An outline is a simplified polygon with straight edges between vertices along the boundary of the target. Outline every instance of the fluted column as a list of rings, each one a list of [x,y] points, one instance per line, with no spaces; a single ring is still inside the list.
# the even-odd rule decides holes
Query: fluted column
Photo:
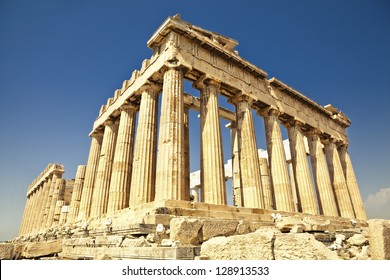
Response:
[[[323,215],[330,216],[338,216],[338,212],[335,198],[325,158],[321,141],[319,135],[319,131],[314,130],[307,133],[312,169],[314,177],[317,193],[319,207]]]
[[[329,171],[335,194],[337,204],[339,208],[340,214],[342,217],[349,218],[353,218],[355,217],[351,201],[345,179],[342,167],[337,149],[335,144],[332,139],[330,139],[325,141],[325,152],[328,164]]]
[[[107,213],[109,213],[129,207],[130,186],[131,180],[133,155],[134,137],[134,132],[136,117],[137,107],[129,104],[122,106],[118,131],[118,135],[116,143],[112,171],[108,200]]]
[[[62,173],[53,173],[51,180],[51,183],[48,198],[45,208],[45,212],[44,217],[45,228],[49,228],[51,226],[52,222],[52,215],[50,218],[51,212],[51,210],[55,207],[53,206],[52,208],[53,202],[53,196],[56,188],[57,180],[61,178],[62,177]]]
[[[72,223],[76,218],[77,217],[79,212],[80,206],[81,197],[83,188],[86,169],[86,165],[79,165],[77,169],[75,181],[73,189],[70,206],[70,211],[67,217],[67,221],[68,223]]]
[[[232,176],[233,198],[233,205],[236,206],[241,207],[243,206],[242,193],[241,178],[240,169],[240,165],[239,146],[238,141],[237,126],[236,122],[232,122],[229,124],[230,132],[231,143],[232,153]]]
[[[34,217],[33,231],[36,232],[38,232],[40,228],[43,214],[43,207],[44,191],[45,191],[44,187],[44,183],[43,181],[37,189],[38,195],[37,200],[36,211]]]
[[[101,151],[96,176],[95,184],[93,192],[93,197],[91,207],[91,217],[96,217],[102,214],[106,213],[107,209],[108,198],[111,176],[111,174],[114,156],[116,140],[117,140],[118,128],[118,121],[107,120],[104,124],[105,125]]]
[[[38,230],[41,229],[43,229],[45,224],[44,225],[45,217],[45,211],[47,202],[49,195],[50,188],[51,184],[51,179],[47,178],[46,179],[43,186],[43,193],[41,203],[40,215],[37,226],[38,226]]]
[[[133,167],[131,182],[130,200],[129,203],[130,207],[153,201],[155,196],[156,168],[157,129],[158,99],[158,90],[150,87],[144,87],[142,91],[138,122],[135,144],[134,150]]]
[[[242,94],[236,101],[236,108],[237,126],[238,140],[240,155],[240,164],[241,178],[243,201],[243,207],[260,208],[264,208],[263,191],[262,192],[260,169],[258,157],[256,139],[250,103],[251,102],[250,98]]]
[[[49,227],[50,228],[53,224],[54,226],[54,217],[56,209],[57,202],[58,200],[62,200],[66,182],[66,180],[61,178],[58,178],[56,181],[55,186],[52,197],[50,209],[48,215],[48,220],[47,227]]]
[[[318,214],[318,209],[317,207],[316,198],[312,181],[310,169],[308,161],[305,147],[302,134],[301,129],[302,124],[296,121],[292,123],[287,125],[288,133],[290,144],[290,149],[293,167],[296,189],[297,191],[298,205],[300,205],[300,210],[304,213],[314,214]]]
[[[338,149],[339,155],[343,169],[348,189],[355,214],[357,219],[363,220],[367,220],[367,216],[366,213],[359,189],[359,188],[355,174],[349,154],[346,145],[341,145]]]
[[[34,208],[36,196],[36,192],[32,192],[29,196],[30,203],[29,206],[27,218],[25,228],[25,233],[30,234],[31,232],[31,226],[32,218],[34,214]]]
[[[263,112],[266,134],[267,145],[271,175],[273,185],[276,208],[277,210],[293,212],[294,211],[291,191],[288,172],[287,170],[286,157],[281,132],[278,120],[278,111],[271,109],[266,112]]]
[[[268,164],[268,162],[266,158],[259,158],[260,167],[261,179],[262,186],[264,199],[264,205],[265,209],[274,209],[273,192]]]
[[[290,178],[291,191],[292,195],[293,207],[294,211],[298,212],[302,211],[301,205],[300,204],[298,200],[297,190],[295,180],[294,170],[293,165],[291,160],[287,162],[288,164],[288,170]]]
[[[186,197],[185,184],[185,156],[184,129],[184,115],[183,74],[182,70],[177,68],[169,68],[164,74],[164,80],[163,87],[161,111],[159,135],[156,177],[156,191],[155,200],[171,199],[178,200],[189,200],[189,197]]]
[[[25,227],[28,215],[28,211],[30,203],[29,197],[26,197],[26,201],[24,210],[21,222],[19,229],[19,236],[20,236],[24,235],[25,231]]]
[[[100,155],[102,143],[103,134],[97,133],[91,134],[91,143],[89,155],[86,169],[85,173],[85,177],[80,204],[80,207],[78,217],[79,220],[83,220],[90,217],[90,212],[92,200],[94,186]]]
[[[219,118],[219,112],[218,97],[219,83],[210,79],[207,79],[196,82],[195,86],[201,91],[200,98],[200,106],[201,148],[201,175],[202,197],[202,202],[221,205],[226,205],[226,192],[223,155],[220,123]]]
[[[185,197],[190,197],[190,153],[189,132],[189,108],[188,106],[184,106],[184,139],[185,169]]]

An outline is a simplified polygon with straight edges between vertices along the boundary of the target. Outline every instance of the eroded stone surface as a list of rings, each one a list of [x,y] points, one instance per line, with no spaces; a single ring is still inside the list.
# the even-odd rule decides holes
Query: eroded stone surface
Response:
[[[187,218],[172,218],[170,225],[170,238],[175,241],[179,241],[182,245],[188,244],[197,245],[201,242],[200,230],[203,224],[202,222],[197,219]]]
[[[255,232],[244,235],[224,237],[215,237],[203,243],[201,247],[201,256],[206,257],[212,260],[273,260],[273,254],[272,250],[274,234],[273,232]]]

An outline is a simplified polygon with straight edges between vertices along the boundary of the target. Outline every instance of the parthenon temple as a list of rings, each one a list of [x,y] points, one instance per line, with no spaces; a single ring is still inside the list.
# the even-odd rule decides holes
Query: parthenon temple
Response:
[[[130,230],[134,224],[162,225],[169,226],[170,219],[177,216],[251,220],[260,222],[272,220],[271,213],[281,213],[288,216],[301,215],[338,223],[348,223],[351,219],[363,224],[367,218],[348,150],[348,138],[346,130],[351,124],[346,115],[332,105],[322,106],[275,77],[269,78],[266,72],[239,56],[235,48],[238,42],[222,35],[194,26],[177,16],[166,18],[146,44],[153,52],[151,58],[143,60],[142,64],[102,106],[90,133],[91,143],[87,164],[78,167],[71,193],[66,199],[65,190],[69,184],[62,178],[64,166],[50,163],[28,188],[26,204],[19,235],[34,234],[59,225],[87,224],[92,233],[108,226],[112,230]],[[200,116],[200,143],[199,197],[195,200],[190,190],[190,146],[189,135],[192,124],[189,120],[189,110],[198,111]],[[233,205],[228,205],[225,164],[230,157],[223,154],[222,141],[227,141],[231,146],[230,174],[232,181]],[[199,98],[184,91],[184,79],[201,93]],[[266,156],[259,156],[256,138],[264,137]],[[254,118],[262,118],[265,130],[261,133],[255,133]],[[235,111],[224,108],[217,102],[220,95],[235,107]],[[221,129],[230,129],[230,139],[223,139]],[[288,131],[288,140],[283,142],[281,127]],[[227,127],[221,128],[221,119],[229,121]],[[286,144],[290,153],[286,157]]]

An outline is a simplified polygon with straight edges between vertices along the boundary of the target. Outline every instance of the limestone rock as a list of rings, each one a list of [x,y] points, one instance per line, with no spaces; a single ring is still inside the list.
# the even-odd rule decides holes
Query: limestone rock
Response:
[[[304,231],[306,228],[304,224],[299,218],[295,217],[283,217],[281,218],[276,220],[276,227],[282,232],[290,232],[293,227],[296,226],[300,226]]]
[[[369,226],[369,230],[370,240],[369,238],[371,259],[378,260],[390,260],[390,220],[373,219],[368,221]]]
[[[150,246],[147,241],[144,237],[139,237],[141,238],[125,238],[121,244],[121,247],[146,247]]]
[[[274,234],[271,230],[267,232],[256,232],[243,235],[238,235],[226,237],[215,237],[203,243],[201,247],[201,256],[208,258],[211,260],[273,260],[273,255],[272,250]]]
[[[248,221],[240,220],[236,228],[236,233],[242,235],[242,234],[246,234],[250,232],[250,226],[251,226],[249,222]]]
[[[359,246],[366,245],[368,243],[368,239],[363,235],[361,234],[355,234],[347,240],[348,243],[352,245]]]
[[[311,234],[305,233],[299,233],[297,234],[281,234],[277,235],[274,244],[274,254],[276,260],[335,260],[340,259],[335,251],[334,253],[329,249],[322,243],[316,240]]]
[[[34,258],[38,257],[51,255],[59,253],[62,251],[62,241],[60,240],[52,240],[54,241],[40,242],[31,242],[26,244],[22,253],[22,257],[27,258]]]
[[[230,220],[205,220],[203,223],[202,232],[203,240],[205,241],[218,236],[229,236],[235,234],[238,223],[238,221]]]
[[[0,260],[8,260],[13,259],[14,251],[14,245],[11,243],[0,243]]]
[[[170,223],[170,239],[174,241],[179,241],[181,244],[186,245],[190,244],[193,245],[198,245],[201,240],[200,234],[200,230],[202,227],[203,223],[197,219],[191,218],[173,218]]]

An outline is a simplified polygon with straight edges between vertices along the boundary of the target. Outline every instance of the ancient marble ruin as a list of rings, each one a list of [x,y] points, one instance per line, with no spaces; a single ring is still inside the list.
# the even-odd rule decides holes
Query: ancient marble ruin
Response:
[[[146,43],[153,51],[152,57],[143,61],[140,69],[134,71],[129,80],[125,80],[101,108],[90,133],[91,143],[87,164],[79,166],[74,182],[72,195],[67,201],[64,197],[66,182],[62,177],[64,166],[50,163],[28,188],[26,205],[20,228],[20,237],[35,236],[32,240],[48,241],[57,238],[62,240],[62,255],[68,258],[93,258],[101,248],[98,244],[107,244],[105,254],[113,258],[162,258],[172,251],[172,258],[181,258],[183,248],[192,248],[189,259],[201,256],[207,257],[207,252],[219,247],[206,247],[201,255],[194,249],[215,237],[242,234],[253,234],[262,228],[275,227],[275,223],[288,220],[288,232],[293,228],[298,235],[319,231],[336,243],[336,235],[326,235],[339,230],[353,230],[357,234],[363,234],[356,228],[368,228],[367,218],[348,150],[349,141],[346,131],[351,123],[346,115],[331,105],[322,106],[276,78],[268,78],[266,72],[239,56],[234,48],[239,42],[225,36],[199,28],[176,16],[167,18]],[[196,198],[190,194],[190,169],[189,136],[189,109],[200,112],[200,167]],[[222,141],[230,141],[232,152],[229,171],[233,186],[234,205],[227,205],[225,166]],[[255,137],[266,137],[267,155],[260,158]],[[221,139],[221,118],[229,121],[231,139]],[[184,92],[184,80],[190,81],[195,89],[200,90],[200,99]],[[234,112],[218,105],[218,95],[226,97],[236,108]],[[261,135],[255,135],[254,118],[262,118],[266,131]],[[61,237],[49,238],[48,232],[63,228]],[[288,130],[288,141],[282,142],[281,125]],[[187,239],[180,235],[184,226],[190,232]],[[130,235],[144,240],[127,241]],[[156,244],[151,252],[145,243]],[[277,229],[283,233],[286,227],[285,223]],[[286,157],[286,144],[289,151]]]

